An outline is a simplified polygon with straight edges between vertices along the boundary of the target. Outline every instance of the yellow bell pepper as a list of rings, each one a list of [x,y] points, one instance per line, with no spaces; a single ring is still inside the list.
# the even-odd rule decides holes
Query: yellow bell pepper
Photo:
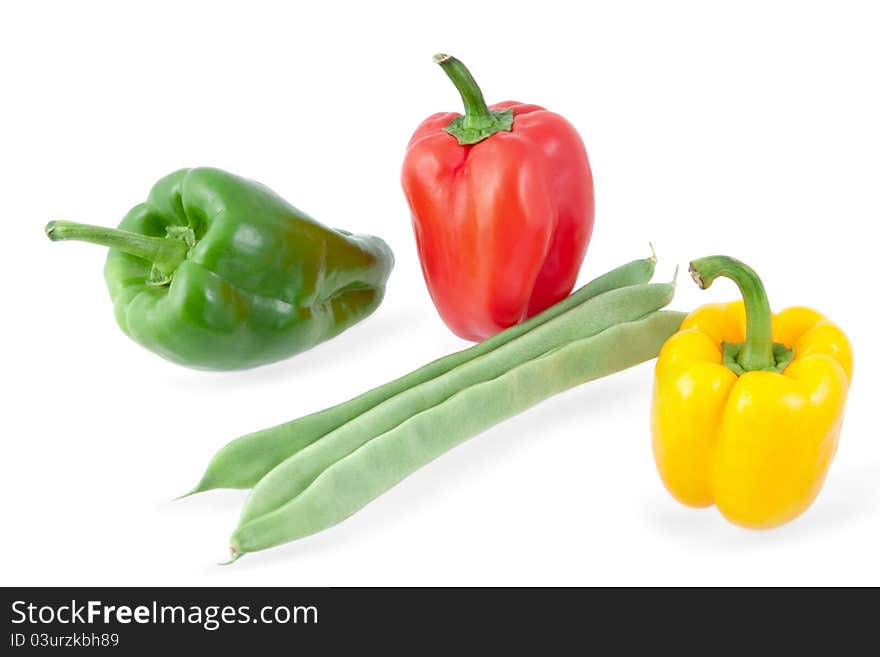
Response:
[[[819,313],[806,307],[791,307],[773,316],[761,281],[750,267],[727,256],[712,256],[691,262],[691,275],[704,290],[719,276],[732,279],[738,286],[744,301],[703,306],[687,316],[679,331],[666,342],[657,360],[651,422],[654,458],[664,485],[677,500],[694,508],[715,505],[729,521],[748,528],[770,528],[788,522],[807,509],[819,493],[837,447],[853,365],[852,349],[844,333]]]

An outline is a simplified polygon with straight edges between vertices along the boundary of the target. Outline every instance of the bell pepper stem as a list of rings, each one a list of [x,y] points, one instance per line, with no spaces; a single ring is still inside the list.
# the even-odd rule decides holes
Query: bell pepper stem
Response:
[[[460,144],[465,145],[475,144],[497,132],[512,130],[513,120],[513,113],[511,109],[501,110],[490,110],[478,85],[467,67],[459,60],[447,54],[436,54],[432,60],[439,65],[454,84],[460,95],[464,104],[465,114],[455,119],[443,130],[457,138]]]
[[[73,240],[87,242],[112,248],[151,262],[162,274],[170,276],[186,258],[189,248],[185,241],[166,237],[155,237],[129,231],[67,221],[52,221],[47,224],[45,231],[50,240],[55,241]]]
[[[465,124],[467,125],[490,118],[490,112],[483,95],[475,79],[465,65],[455,57],[445,54],[438,54],[433,56],[433,61],[441,67],[453,83],[460,94],[465,108]]]
[[[731,279],[739,289],[744,301],[747,322],[745,340],[736,357],[736,362],[745,371],[768,370],[776,368],[777,364],[772,337],[771,310],[765,289],[757,273],[746,264],[731,257],[716,255],[698,259],[690,262],[690,273],[701,289],[707,289],[717,277],[725,277]]]

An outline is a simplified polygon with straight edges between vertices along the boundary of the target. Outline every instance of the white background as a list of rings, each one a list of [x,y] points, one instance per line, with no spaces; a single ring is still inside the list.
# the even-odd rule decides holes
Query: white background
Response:
[[[2,506],[0,580],[4,585],[725,584],[880,584],[880,445],[878,403],[877,223],[880,218],[880,25],[868,2],[588,3],[508,0],[490,3],[6,2],[0,12],[0,187],[2,191]],[[597,218],[582,281],[658,247],[660,279],[692,258],[722,251],[747,261],[762,273],[775,308],[804,303],[822,310],[849,332],[856,353],[856,371],[839,452],[821,497],[802,518],[773,532],[753,533],[726,524],[715,510],[693,511],[671,500],[654,470],[648,427],[651,363],[568,392],[474,439],[425,468],[342,524],[316,536],[219,567],[245,493],[227,490],[171,502],[195,483],[212,453],[233,437],[339,402],[466,344],[447,331],[431,305],[420,272],[398,173],[405,145],[416,124],[434,111],[459,109],[457,94],[430,56],[439,50],[454,53],[471,67],[490,102],[511,99],[539,103],[570,118],[585,139],[596,180]],[[116,327],[102,276],[103,250],[88,244],[51,244],[42,233],[47,220],[64,218],[114,226],[158,178],[176,168],[213,165],[262,181],[323,222],[385,237],[398,257],[385,302],[372,317],[333,341],[283,363],[241,373],[204,373],[173,366],[134,344]],[[684,276],[672,307],[682,309],[735,296],[726,280],[702,293]]]

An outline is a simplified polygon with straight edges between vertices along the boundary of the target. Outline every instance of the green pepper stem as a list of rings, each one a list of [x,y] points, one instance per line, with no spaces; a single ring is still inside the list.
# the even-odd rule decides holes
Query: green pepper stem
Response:
[[[444,130],[457,138],[460,144],[467,145],[477,143],[497,132],[512,130],[513,114],[511,109],[495,111],[490,110],[478,85],[470,72],[464,64],[456,58],[446,54],[438,54],[433,57],[433,61],[440,65],[457,89],[463,102],[465,114],[453,120]]]
[[[170,276],[186,258],[189,246],[182,240],[160,237],[155,237],[129,231],[66,221],[52,221],[47,224],[45,230],[50,240],[55,241],[71,240],[82,241],[109,247],[151,262],[164,274]]]
[[[773,349],[770,305],[763,284],[755,271],[743,262],[727,256],[716,255],[698,259],[690,262],[690,273],[701,289],[707,289],[717,277],[725,277],[734,281],[739,289],[744,301],[747,323],[745,340],[736,359],[738,363],[745,371],[765,370],[776,367]]]

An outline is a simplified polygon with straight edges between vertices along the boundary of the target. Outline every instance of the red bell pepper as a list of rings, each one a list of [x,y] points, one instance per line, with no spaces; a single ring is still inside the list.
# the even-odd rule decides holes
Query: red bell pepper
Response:
[[[449,55],[437,55],[434,59],[452,80],[462,97],[466,114],[440,113],[428,117],[415,132],[408,145],[402,169],[402,185],[409,204],[423,273],[435,306],[450,329],[462,338],[479,341],[540,312],[569,294],[575,283],[593,229],[594,203],[592,175],[585,147],[574,127],[562,117],[539,106],[508,101],[488,107],[479,88],[464,64]]]

